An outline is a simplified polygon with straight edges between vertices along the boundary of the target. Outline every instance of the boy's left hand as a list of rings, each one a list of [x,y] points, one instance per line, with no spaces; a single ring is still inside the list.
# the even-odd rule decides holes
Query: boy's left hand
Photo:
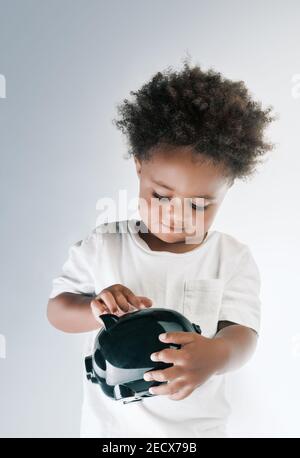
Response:
[[[180,349],[166,348],[158,352],[152,353],[149,358],[154,361],[161,361],[167,363],[173,363],[173,366],[162,370],[154,370],[144,373],[144,380],[168,381],[168,383],[153,387],[149,391],[153,394],[169,395],[169,399],[180,400],[190,395],[196,388],[204,383],[213,375],[217,373],[222,364],[222,359],[223,339],[219,338],[215,339],[207,338],[195,332],[182,332],[170,332],[164,333],[165,339],[161,338],[162,334],[159,335],[159,339],[165,343],[173,343],[182,345]],[[151,379],[146,377],[151,374]]]

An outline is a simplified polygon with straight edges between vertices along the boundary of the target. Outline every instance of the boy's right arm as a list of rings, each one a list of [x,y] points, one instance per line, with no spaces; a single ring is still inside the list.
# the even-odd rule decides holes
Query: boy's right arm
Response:
[[[47,316],[50,323],[56,328],[62,331],[72,333],[88,332],[101,328],[103,324],[99,315],[106,313],[111,313],[119,316],[137,309],[148,307],[152,306],[152,300],[143,296],[137,296],[128,288],[120,284],[115,284],[104,289],[96,296],[67,292],[61,293],[54,297],[49,299],[47,307]]]
[[[101,328],[101,322],[96,320],[91,307],[92,296],[74,293],[65,292],[49,299],[47,309],[47,316],[49,321],[55,328],[68,333],[76,333],[92,331]]]

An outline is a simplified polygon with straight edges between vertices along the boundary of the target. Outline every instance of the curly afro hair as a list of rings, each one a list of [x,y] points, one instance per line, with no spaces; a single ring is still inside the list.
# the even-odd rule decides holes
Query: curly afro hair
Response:
[[[204,72],[198,65],[191,68],[188,62],[184,60],[184,69],[180,72],[172,71],[171,66],[162,72],[157,73],[137,91],[129,91],[134,97],[133,102],[126,99],[116,107],[121,119],[113,119],[112,123],[126,135],[129,148],[129,158],[132,154],[140,160],[149,160],[157,147],[165,144],[174,147],[187,146],[192,148],[193,155],[211,160],[216,164],[220,164],[225,167],[226,173],[233,180],[237,178],[245,179],[253,173],[261,155],[274,148],[274,144],[266,142],[263,137],[264,128],[277,117],[271,115],[272,105],[262,110],[261,103],[253,100],[243,81],[233,81],[225,78],[211,68]]]

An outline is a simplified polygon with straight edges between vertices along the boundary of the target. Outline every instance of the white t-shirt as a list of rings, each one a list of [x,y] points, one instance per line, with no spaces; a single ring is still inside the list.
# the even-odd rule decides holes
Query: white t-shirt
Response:
[[[125,285],[132,290],[134,294],[151,298],[154,307],[161,307],[173,309],[180,312],[192,322],[200,325],[203,335],[211,338],[216,334],[218,321],[227,320],[252,328],[259,333],[260,321],[260,275],[254,259],[247,245],[227,234],[216,230],[209,230],[203,243],[197,248],[185,253],[175,253],[164,251],[152,251],[143,239],[138,235],[137,219],[124,220],[100,224],[84,239],[72,245],[60,276],[54,279],[50,299],[63,292],[98,294],[104,288],[117,283]],[[124,404],[122,400],[114,400],[105,395],[98,384],[94,384],[87,380],[83,363],[83,381],[84,393],[81,422],[81,437],[99,437],[103,438],[126,437],[226,437],[226,424],[230,409],[226,396],[226,374],[215,375],[185,398],[180,400],[170,400],[166,394],[143,398],[139,401]],[[87,333],[87,340],[84,355],[91,355],[97,330]]]

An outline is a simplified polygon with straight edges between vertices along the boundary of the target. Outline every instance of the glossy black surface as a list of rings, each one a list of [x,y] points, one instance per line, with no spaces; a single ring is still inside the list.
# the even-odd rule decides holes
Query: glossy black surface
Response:
[[[201,333],[200,327],[190,321],[180,313],[174,310],[163,308],[148,308],[125,314],[120,317],[112,314],[104,314],[100,316],[104,325],[95,338],[93,354],[85,358],[87,377],[92,382],[98,384],[106,395],[116,400],[124,398],[124,403],[140,400],[144,397],[154,396],[148,390],[150,386],[158,385],[165,382],[152,381],[148,382],[143,379],[144,373],[151,370],[168,368],[173,365],[162,362],[155,362],[150,359],[150,355],[165,348],[181,348],[179,344],[170,344],[161,342],[157,337],[164,332],[176,332],[181,331]]]

